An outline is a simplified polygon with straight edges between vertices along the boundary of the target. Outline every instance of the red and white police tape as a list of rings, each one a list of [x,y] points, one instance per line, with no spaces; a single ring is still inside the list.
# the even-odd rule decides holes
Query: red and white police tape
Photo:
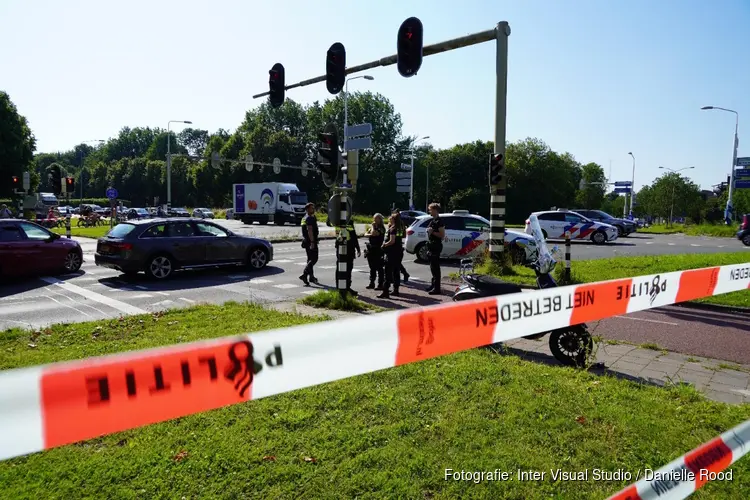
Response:
[[[535,291],[321,323],[89,359],[0,372],[0,460],[238,403],[299,389],[550,330],[667,305],[750,288],[750,263],[691,270]]]
[[[727,468],[750,451],[750,419],[668,464],[609,498],[608,500],[680,500],[688,497],[709,481],[719,479]]]

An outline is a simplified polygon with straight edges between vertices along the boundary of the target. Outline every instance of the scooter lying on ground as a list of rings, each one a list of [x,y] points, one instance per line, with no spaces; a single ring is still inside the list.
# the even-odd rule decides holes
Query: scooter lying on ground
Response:
[[[589,354],[593,349],[593,340],[586,324],[580,324],[522,337],[526,339],[538,339],[550,334],[549,345],[554,357],[560,362],[569,366],[585,366]],[[473,273],[473,262],[470,258],[462,260],[459,274],[464,284],[460,286],[454,295],[453,301],[461,301],[472,300],[492,296],[522,293],[521,287],[514,283],[506,282],[491,276]],[[532,261],[526,265],[535,271],[538,288],[543,289],[553,288],[558,286],[550,273],[555,268],[556,262],[546,247],[546,243],[537,241],[537,246],[542,249],[537,253],[535,249],[531,257]],[[556,246],[551,253],[559,253]]]

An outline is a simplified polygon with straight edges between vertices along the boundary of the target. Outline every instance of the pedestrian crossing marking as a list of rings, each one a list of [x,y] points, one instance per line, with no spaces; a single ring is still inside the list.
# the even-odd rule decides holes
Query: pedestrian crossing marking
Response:
[[[282,289],[286,289],[297,288],[299,285],[288,283],[284,283],[282,284],[274,285],[274,287]]]

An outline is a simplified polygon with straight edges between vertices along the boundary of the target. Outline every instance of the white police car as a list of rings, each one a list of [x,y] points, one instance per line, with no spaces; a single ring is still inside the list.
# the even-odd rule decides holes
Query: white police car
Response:
[[[618,236],[618,231],[616,227],[609,224],[593,221],[575,212],[564,210],[534,212],[532,215],[536,215],[544,237],[551,240],[565,240],[565,232],[570,232],[570,240],[590,240],[597,244],[602,244],[616,240]],[[526,219],[525,233],[531,234],[530,222]]]
[[[465,210],[457,210],[450,213],[440,214],[441,219],[445,225],[445,236],[441,258],[448,259],[460,259],[477,257],[482,254],[487,247],[486,243],[489,238],[490,221],[480,216],[471,214]],[[424,261],[428,260],[427,251],[427,228],[432,216],[427,215],[418,217],[406,231],[405,249],[407,253],[416,255],[417,260]],[[516,231],[506,229],[505,244],[513,256],[514,262],[524,263],[536,256],[536,243],[533,236]]]

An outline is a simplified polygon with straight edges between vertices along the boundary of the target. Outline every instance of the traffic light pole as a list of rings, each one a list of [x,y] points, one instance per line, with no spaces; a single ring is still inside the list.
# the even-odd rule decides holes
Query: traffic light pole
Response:
[[[496,41],[496,73],[497,77],[496,88],[495,139],[495,154],[501,154],[503,159],[500,180],[498,184],[490,186],[490,236],[489,249],[492,259],[501,259],[504,250],[507,178],[505,174],[505,162],[507,94],[507,68],[508,38],[511,32],[508,22],[502,21],[497,24],[495,28],[423,47],[422,57],[429,56],[491,41]],[[397,64],[397,54],[346,69],[345,74],[348,75],[365,71],[378,67],[383,67]],[[327,75],[317,77],[303,81],[284,87],[287,90],[327,81]],[[253,99],[268,96],[271,92],[264,92],[253,96]]]

